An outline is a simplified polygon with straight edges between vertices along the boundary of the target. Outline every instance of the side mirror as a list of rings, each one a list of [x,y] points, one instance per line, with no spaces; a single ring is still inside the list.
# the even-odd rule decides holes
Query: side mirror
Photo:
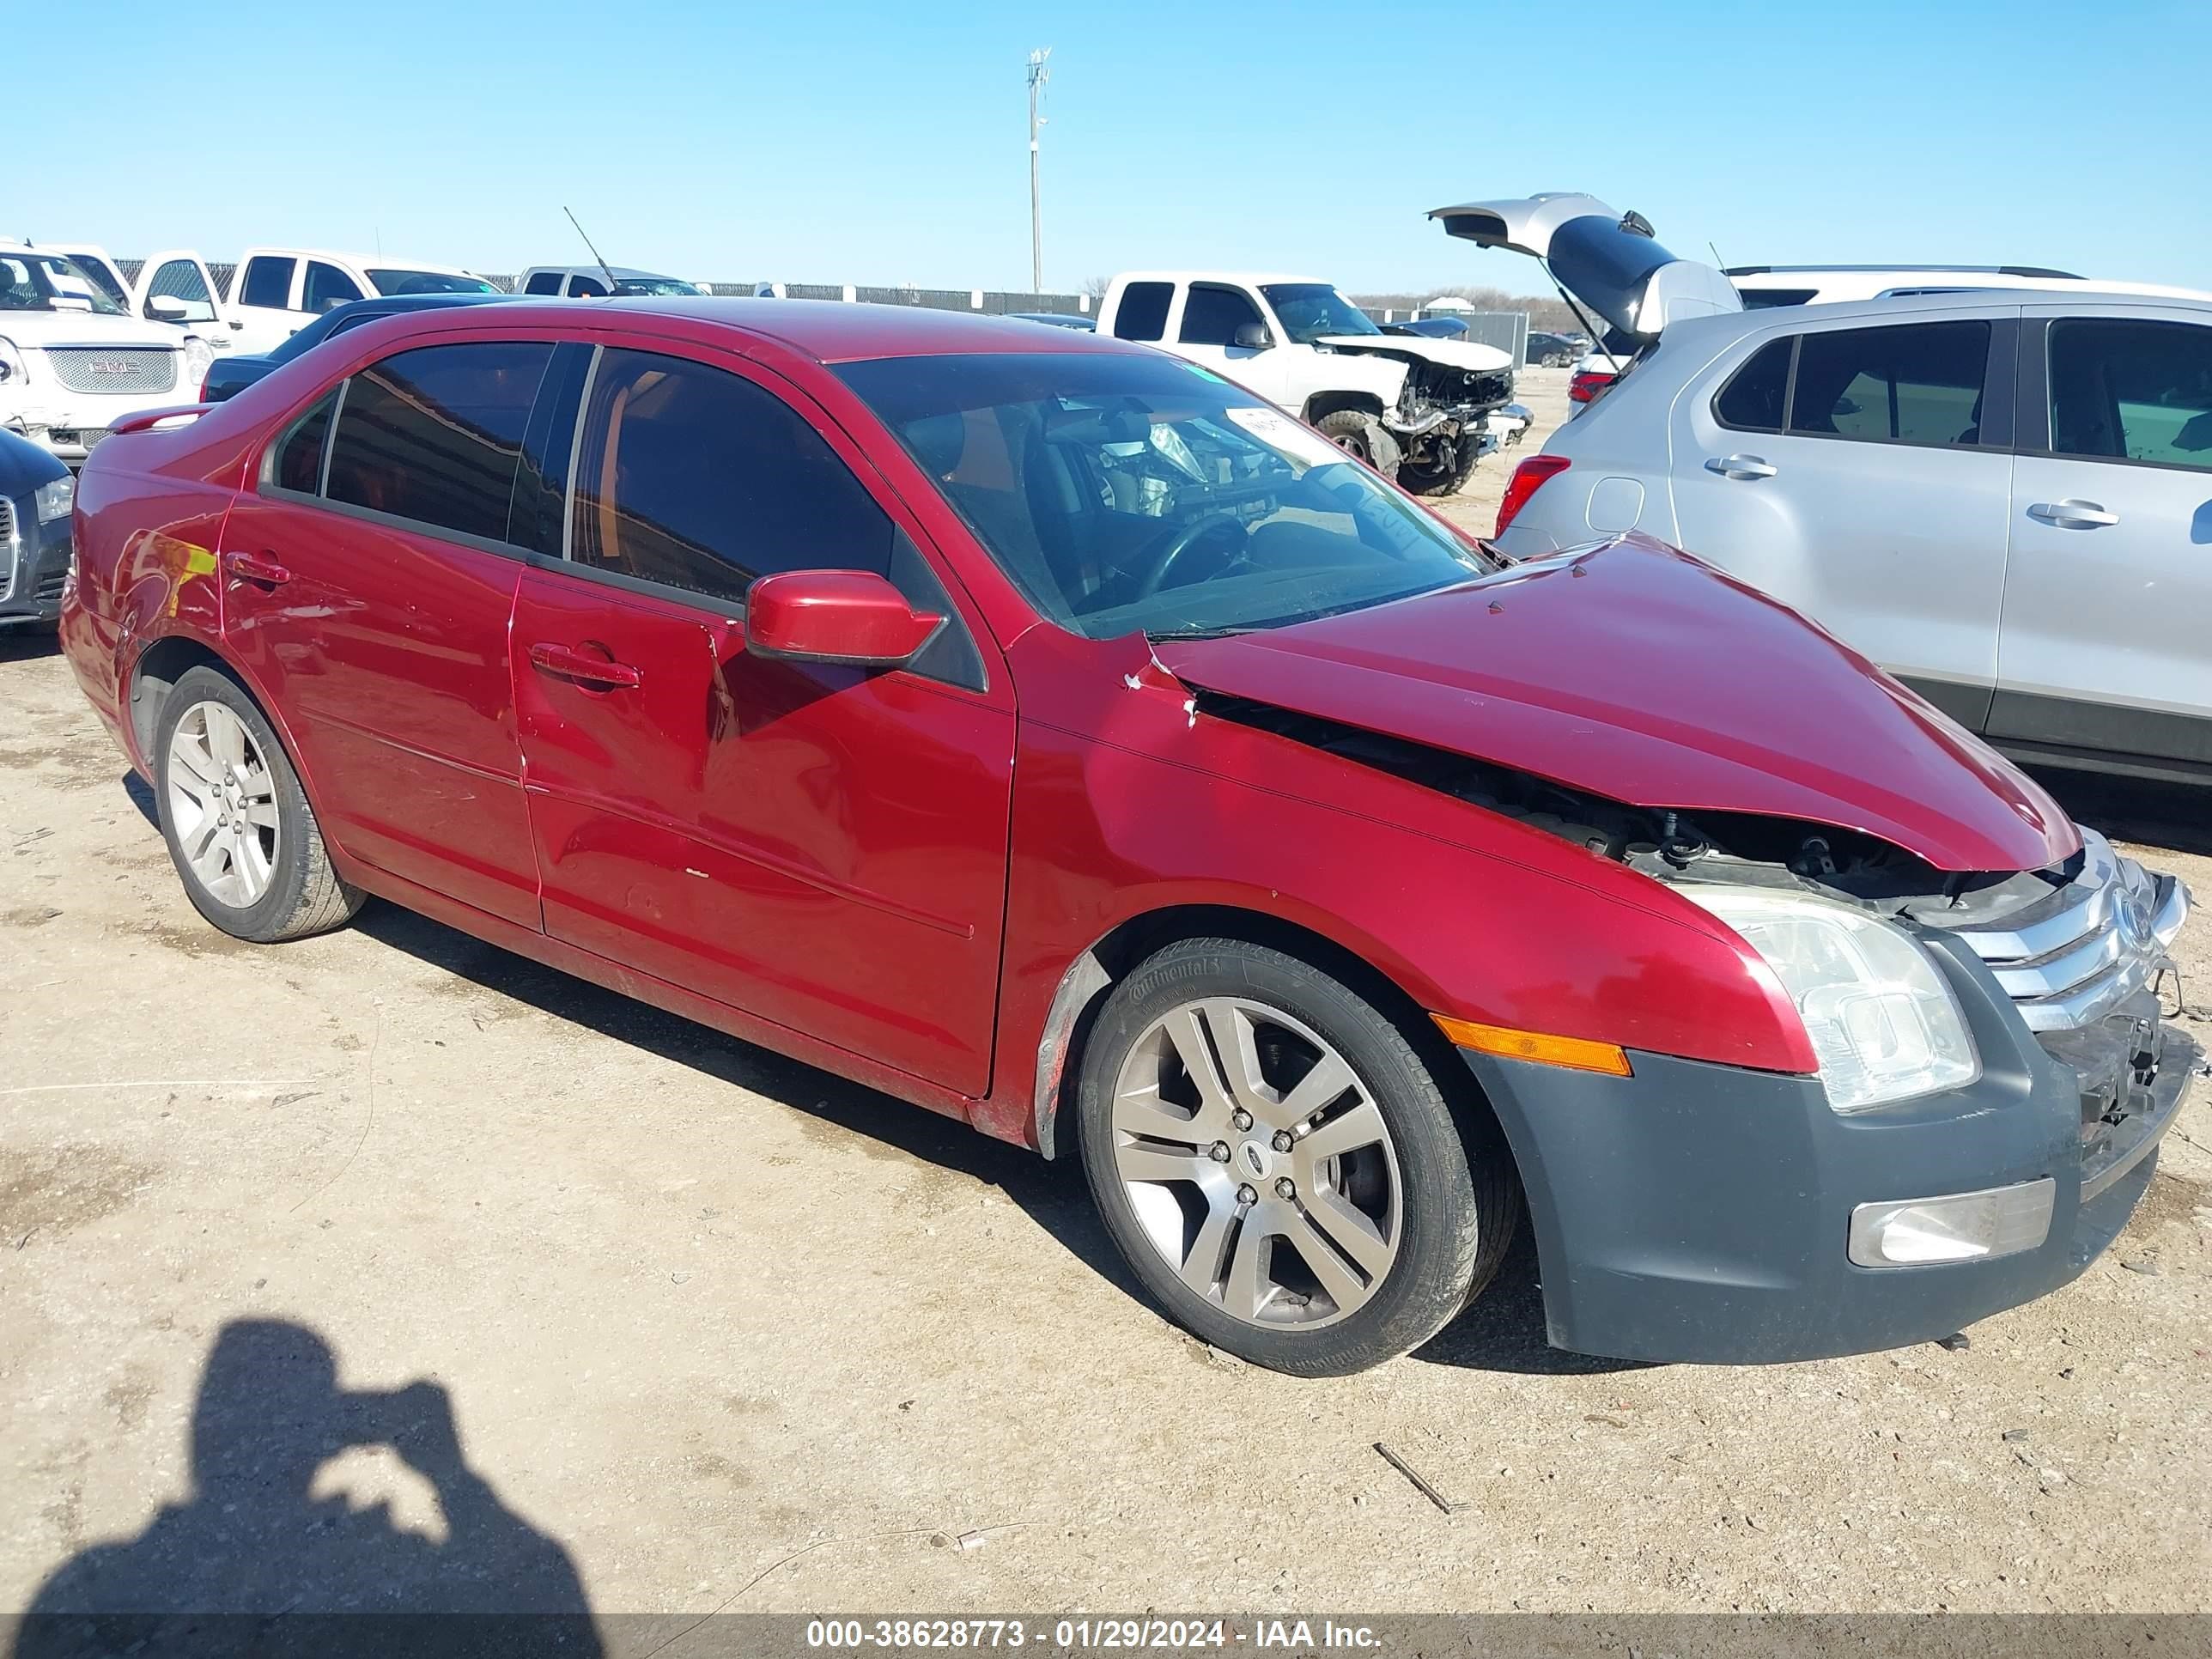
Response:
[[[757,579],[746,592],[745,649],[762,657],[878,666],[899,665],[912,658],[942,624],[941,616],[916,612],[887,578],[870,573],[832,569],[782,572]]]
[[[1255,349],[1269,349],[1273,343],[1264,324],[1249,322],[1240,325],[1235,330],[1232,338],[1232,344],[1238,348]]]
[[[169,323],[182,323],[186,318],[189,308],[181,298],[167,295],[157,295],[147,299],[144,309],[151,319]]]

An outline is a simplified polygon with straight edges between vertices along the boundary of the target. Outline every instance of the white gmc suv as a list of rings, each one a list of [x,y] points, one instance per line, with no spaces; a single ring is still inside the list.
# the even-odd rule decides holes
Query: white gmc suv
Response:
[[[140,410],[191,402],[213,356],[205,342],[167,321],[145,322],[132,317],[66,254],[12,242],[0,242],[0,428],[18,433],[75,468],[117,421]]]

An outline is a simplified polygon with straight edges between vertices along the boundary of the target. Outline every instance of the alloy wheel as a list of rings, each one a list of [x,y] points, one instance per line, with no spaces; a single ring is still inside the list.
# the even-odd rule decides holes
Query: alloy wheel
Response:
[[[1115,1166],[1141,1230],[1188,1287],[1237,1319],[1263,1328],[1313,1328],[1343,1318],[1364,1305],[1382,1285],[1397,1256],[1401,1231],[1400,1172],[1390,1134],[1370,1091],[1334,1047],[1297,1018],[1248,998],[1206,998],[1181,1004],[1144,1030],[1119,1069],[1111,1109]]]
[[[274,776],[257,740],[234,711],[217,701],[201,701],[187,709],[173,730],[169,744],[167,783],[171,821],[185,862],[210,898],[234,908],[249,908],[266,893],[273,878],[282,833]]]

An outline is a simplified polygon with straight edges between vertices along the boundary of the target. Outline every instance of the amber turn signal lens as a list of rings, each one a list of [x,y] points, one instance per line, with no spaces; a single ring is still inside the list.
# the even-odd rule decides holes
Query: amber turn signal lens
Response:
[[[1633,1075],[1626,1053],[1618,1045],[1489,1025],[1432,1013],[1434,1022],[1455,1046],[1491,1054],[1622,1077]]]

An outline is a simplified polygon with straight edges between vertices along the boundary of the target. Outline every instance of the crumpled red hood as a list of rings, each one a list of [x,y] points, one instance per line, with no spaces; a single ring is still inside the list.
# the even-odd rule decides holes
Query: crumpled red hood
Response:
[[[1158,660],[1186,684],[1421,742],[1640,806],[1784,816],[1883,837],[1945,871],[2013,871],[2050,866],[2079,850],[2081,836],[2062,809],[2032,780],[1856,653],[1784,606],[1662,544],[1633,534],[1570,557],[1526,565],[1453,589],[1299,625],[1212,640],[1159,641]]]

